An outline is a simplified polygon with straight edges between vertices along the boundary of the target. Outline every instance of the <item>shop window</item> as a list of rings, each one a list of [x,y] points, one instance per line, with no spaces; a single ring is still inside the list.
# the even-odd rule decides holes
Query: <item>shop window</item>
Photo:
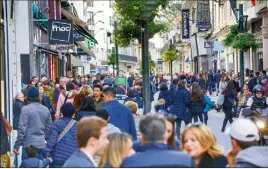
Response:
[[[252,33],[254,33],[261,32],[262,20],[262,18],[256,21],[251,24],[252,28]]]

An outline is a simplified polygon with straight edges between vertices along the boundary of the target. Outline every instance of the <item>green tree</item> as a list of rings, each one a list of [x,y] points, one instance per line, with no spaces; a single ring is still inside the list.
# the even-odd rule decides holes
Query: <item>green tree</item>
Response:
[[[145,9],[145,4],[146,0],[119,0],[115,2],[114,10],[115,8],[115,13],[114,17],[119,19],[117,29],[115,33],[115,37],[119,46],[122,47],[126,47],[131,44],[132,41],[137,40],[141,43],[141,15]],[[160,13],[167,7],[168,1],[169,0],[154,0],[157,1],[158,7],[156,11],[153,11],[152,15],[148,20],[148,26],[149,38],[151,38],[157,33],[163,33],[168,31],[171,23],[173,19],[170,19],[166,21],[161,21],[156,19],[156,16],[159,16],[159,12]]]
[[[245,31],[241,33],[239,31],[239,25],[237,24],[230,26],[230,31],[229,33],[223,41],[224,45],[227,46],[244,51],[246,51],[251,48],[254,50],[258,48],[259,47],[259,43],[257,42],[255,37],[252,33],[248,32],[245,32]]]
[[[114,71],[115,71],[116,59],[116,55],[117,54],[113,53],[108,57],[108,65],[112,65],[113,68],[113,76],[115,76],[115,72]]]
[[[149,62],[150,70],[151,72],[155,72],[156,68],[156,62],[150,58],[152,57],[150,55],[149,57]],[[140,72],[141,74],[143,70],[142,67],[142,62],[140,65]]]
[[[174,65],[171,63],[179,58],[179,54],[177,53],[175,49],[170,50],[167,48],[163,53],[163,60],[164,62],[168,62],[170,66],[170,71],[171,77],[172,79],[172,73],[173,75],[172,70],[173,70],[172,66]]]

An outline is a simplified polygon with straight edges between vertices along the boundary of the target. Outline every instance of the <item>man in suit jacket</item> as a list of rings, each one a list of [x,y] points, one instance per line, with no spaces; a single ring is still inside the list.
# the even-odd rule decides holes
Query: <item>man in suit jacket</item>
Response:
[[[79,149],[73,154],[71,156],[65,163],[63,167],[66,168],[90,168],[97,167],[97,165],[93,159],[95,155],[101,155],[104,151],[107,146],[108,146],[109,142],[107,138],[106,127],[107,123],[102,119],[98,117],[94,116],[90,116],[92,117],[86,117],[81,119],[78,124],[77,127],[77,141]],[[97,136],[96,133],[100,133]]]

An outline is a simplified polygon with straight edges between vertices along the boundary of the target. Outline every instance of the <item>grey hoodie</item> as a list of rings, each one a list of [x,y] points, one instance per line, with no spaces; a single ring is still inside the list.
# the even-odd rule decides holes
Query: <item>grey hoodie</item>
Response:
[[[236,167],[241,168],[250,168],[255,167],[253,168],[259,167],[264,168],[268,167],[268,147],[258,146],[252,146],[254,147],[250,147],[246,149],[245,149],[239,153],[238,154],[236,158],[236,163],[237,163]]]
[[[112,124],[110,123],[108,123],[106,128],[107,134],[117,133],[121,133],[120,129]]]

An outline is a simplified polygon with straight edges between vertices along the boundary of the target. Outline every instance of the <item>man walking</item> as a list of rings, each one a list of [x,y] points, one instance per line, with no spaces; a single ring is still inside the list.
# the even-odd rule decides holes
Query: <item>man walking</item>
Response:
[[[45,146],[45,141],[48,135],[48,132],[50,127],[52,123],[52,120],[50,112],[47,107],[46,107],[39,103],[39,92],[37,88],[35,87],[31,87],[27,93],[27,100],[29,104],[21,109],[21,113],[20,118],[18,129],[18,134],[17,139],[14,146],[14,153],[18,155],[19,155],[19,150],[20,146],[23,146],[22,153],[22,159],[26,159],[27,157],[25,152],[25,148],[30,146],[31,145],[32,145],[38,148],[39,152],[38,157],[39,159],[43,159],[45,156],[44,150]]]
[[[155,168],[162,167],[168,168],[167,167],[175,168],[179,167],[182,168],[191,167],[195,167],[195,164],[192,158],[185,153],[174,150],[169,150],[168,146],[165,142],[166,132],[166,122],[164,118],[156,114],[150,114],[152,113],[146,115],[141,119],[139,127],[140,131],[142,147],[143,151],[133,155],[133,156],[128,157],[122,162],[121,167],[136,168],[146,168],[151,167]]]
[[[114,88],[110,87],[103,89],[103,91],[104,101],[106,105],[104,108],[109,114],[110,116],[110,123],[117,127],[123,132],[129,133],[133,138],[135,141],[137,138],[137,134],[134,119],[131,110],[117,101],[115,98],[116,98],[116,91]]]
[[[222,75],[221,74],[219,69],[217,73],[215,73],[214,77],[215,81],[216,85],[215,83],[216,87],[216,91],[218,97],[219,88],[219,84],[221,80]]]
[[[78,146],[79,148],[65,163],[63,167],[66,168],[92,168],[97,167],[97,165],[94,160],[94,156],[97,155],[101,155],[103,154],[106,147],[108,146],[109,142],[107,138],[106,127],[107,123],[102,119],[98,117],[94,116],[90,117],[88,117],[82,118],[79,122],[77,126],[77,131],[76,133]]]
[[[103,108],[105,105],[102,95],[102,87],[99,85],[95,85],[93,88],[94,92],[94,96],[93,96],[95,108],[96,110],[97,111]]]

